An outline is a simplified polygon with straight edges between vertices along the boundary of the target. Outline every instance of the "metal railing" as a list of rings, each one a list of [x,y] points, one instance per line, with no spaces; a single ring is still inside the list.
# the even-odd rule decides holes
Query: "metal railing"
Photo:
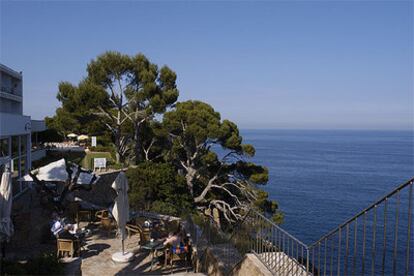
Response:
[[[412,230],[413,202],[413,187],[414,179],[411,179],[354,216],[309,246],[310,261],[313,265],[311,269],[312,274],[317,275],[413,275],[413,234]]]
[[[231,237],[230,242],[234,244],[240,253],[243,255],[247,253],[254,253],[273,274],[278,275],[307,275],[310,267],[308,246],[284,230],[266,217],[254,210],[250,210],[243,220],[234,231]]]
[[[401,185],[322,237],[314,243],[308,246],[287,232],[263,215],[252,209],[246,215],[233,229],[230,234],[225,234],[215,227],[213,222],[209,221],[203,228],[203,236],[207,239],[209,246],[220,244],[225,254],[235,255],[232,249],[236,248],[239,254],[239,262],[246,253],[254,253],[263,264],[275,275],[414,275],[414,245],[412,225],[413,215],[413,192],[414,178]]]

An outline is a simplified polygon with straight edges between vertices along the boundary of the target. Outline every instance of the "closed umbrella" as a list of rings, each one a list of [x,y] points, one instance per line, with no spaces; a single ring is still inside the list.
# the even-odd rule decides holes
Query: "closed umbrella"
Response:
[[[112,214],[117,223],[118,229],[122,242],[122,252],[118,252],[112,255],[112,260],[119,262],[127,262],[132,259],[133,254],[124,251],[124,241],[126,237],[126,227],[125,229],[126,224],[129,219],[129,214],[128,189],[128,182],[126,176],[124,172],[120,172],[113,183],[112,188],[116,191],[117,195],[112,212]]]
[[[13,225],[11,220],[12,198],[12,182],[10,170],[8,165],[2,175],[0,185],[0,232],[1,254],[1,267],[0,272],[3,276],[3,262],[5,249],[4,246],[4,242],[9,240],[13,234],[14,230]]]
[[[5,172],[3,172],[0,185],[0,239],[3,243],[3,241],[8,241],[13,234],[14,230],[13,225],[11,221],[12,195],[12,180],[10,171],[7,166]]]

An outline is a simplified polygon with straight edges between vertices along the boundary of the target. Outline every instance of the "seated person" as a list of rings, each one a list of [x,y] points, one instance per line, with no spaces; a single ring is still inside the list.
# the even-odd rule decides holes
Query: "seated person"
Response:
[[[181,238],[179,234],[180,233],[174,233],[170,232],[168,236],[164,242],[163,244],[166,245],[170,245],[174,247],[177,246],[179,246],[181,242]]]
[[[76,234],[76,224],[68,224],[63,227],[63,231],[59,232],[58,237],[58,238],[65,239],[76,240],[78,237],[74,234]]]
[[[50,229],[54,236],[58,237],[60,233],[64,231],[64,227],[62,223],[61,224],[60,220],[57,220],[53,222],[51,229]]]
[[[52,214],[53,218],[51,225],[52,225],[50,229],[53,234],[56,238],[71,239],[73,240],[79,238],[78,232],[78,228],[76,224],[73,224],[65,223],[64,219],[62,219],[56,214],[58,213],[54,213]]]
[[[168,247],[169,245],[174,253],[178,253],[188,252],[189,250],[189,240],[183,231],[181,231],[177,233],[170,233],[168,237],[164,242],[164,245]]]

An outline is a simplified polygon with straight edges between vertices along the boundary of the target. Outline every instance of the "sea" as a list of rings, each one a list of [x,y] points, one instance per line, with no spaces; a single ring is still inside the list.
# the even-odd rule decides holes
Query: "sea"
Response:
[[[262,187],[269,194],[269,198],[278,202],[280,210],[284,213],[284,223],[280,226],[306,244],[310,244],[334,228],[398,186],[414,176],[414,131],[344,130],[242,130],[243,142],[254,145],[257,154],[251,160],[265,166],[269,169],[269,182]]]

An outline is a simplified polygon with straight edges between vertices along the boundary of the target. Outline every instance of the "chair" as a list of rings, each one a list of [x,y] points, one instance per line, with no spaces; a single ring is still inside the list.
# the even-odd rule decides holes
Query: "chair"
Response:
[[[112,218],[109,217],[109,211],[107,210],[101,210],[96,212],[95,217],[100,219],[101,227],[109,233],[113,228]]]
[[[147,229],[144,229],[140,235],[140,244],[143,244],[151,240],[151,230]]]
[[[92,211],[90,210],[78,210],[76,220],[79,225],[80,220],[81,221],[88,221],[88,223],[91,223],[92,221]]]
[[[66,254],[70,257],[74,257],[76,253],[77,256],[81,255],[80,254],[80,240],[62,239],[58,238],[57,241],[57,256],[58,258],[62,256],[63,258]]]
[[[97,211],[95,214],[95,217],[100,219],[104,218],[108,218],[109,216],[109,211],[107,210],[99,210],[101,211]]]
[[[174,262],[185,261],[186,265],[186,270],[190,266],[192,257],[192,249],[190,245],[185,245],[183,246],[178,246],[176,247],[172,246],[168,247],[165,251],[165,266],[170,265],[170,270],[172,274],[173,268],[173,266]]]
[[[129,237],[134,234],[139,234],[140,239],[139,241],[139,245],[142,245],[150,241],[151,239],[151,231],[147,229],[142,229],[139,225],[131,224],[127,224],[126,227],[128,233],[128,237]]]
[[[143,231],[142,230],[139,226],[134,224],[128,223],[127,225],[126,223],[126,228],[128,235],[128,237],[130,237],[135,234],[139,234]]]

